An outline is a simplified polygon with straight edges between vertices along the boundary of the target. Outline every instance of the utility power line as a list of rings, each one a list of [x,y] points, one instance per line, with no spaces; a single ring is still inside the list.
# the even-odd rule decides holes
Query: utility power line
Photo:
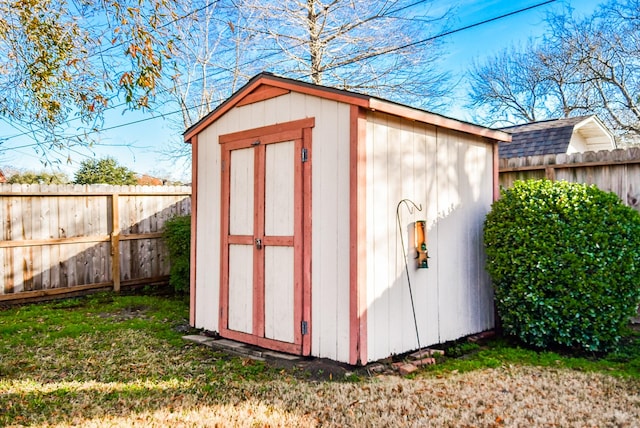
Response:
[[[485,19],[481,21],[441,33],[418,41],[409,43],[404,45],[373,53],[360,59],[364,60],[399,51],[436,40],[440,38],[455,34],[469,29],[474,28],[502,19],[535,9],[559,1],[557,0],[548,0],[543,2],[507,13],[491,18]],[[323,71],[339,68],[340,66],[326,67]],[[310,73],[304,77],[311,77]]]
[[[533,5],[522,8],[450,30],[413,42],[378,52],[374,52],[362,58],[364,60],[399,51],[426,43],[467,30],[481,26],[503,19],[539,8],[558,1],[559,0],[547,0]],[[174,115],[182,112],[182,109],[150,117],[120,124],[83,133],[70,136],[66,136],[60,139],[67,141],[84,136],[89,134],[93,134],[129,126]],[[259,58],[251,60],[239,65],[240,68],[256,61],[260,61],[281,54],[281,51],[274,51]],[[215,0],[206,5],[176,19],[170,23],[174,23],[179,20],[183,19],[217,3],[220,0]],[[427,0],[420,0],[391,12],[393,13],[425,2]],[[202,80],[206,78],[214,77],[222,73],[227,70],[221,69],[217,71],[197,80]],[[15,148],[21,148],[41,146],[41,143],[34,143],[21,146]],[[332,67],[327,67],[322,71],[327,71],[339,68],[345,65],[340,64]],[[194,109],[207,105],[206,103],[187,107],[188,111]],[[9,139],[28,134],[28,132],[4,138],[5,141]],[[107,110],[125,105],[120,103],[120,105],[107,108]],[[310,73],[302,77],[311,77]],[[171,24],[167,23],[162,26]]]

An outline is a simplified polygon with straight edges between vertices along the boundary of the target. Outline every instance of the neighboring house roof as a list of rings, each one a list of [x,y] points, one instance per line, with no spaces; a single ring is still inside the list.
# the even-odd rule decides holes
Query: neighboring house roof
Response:
[[[553,154],[566,154],[589,151],[610,150],[615,148],[615,141],[613,135],[603,123],[594,115],[583,116],[543,121],[503,128],[499,130],[512,134],[512,143],[500,143],[499,148],[500,158],[509,158]]]
[[[164,183],[162,179],[154,177],[151,176],[146,174],[142,174],[136,178],[138,186],[139,185],[163,185]]]
[[[188,142],[201,131],[231,109],[286,94],[292,91],[345,103],[365,109],[382,112],[400,117],[483,137],[496,141],[510,141],[510,135],[499,130],[494,130],[477,125],[453,119],[434,113],[367,95],[286,78],[263,72],[255,76],[229,98],[207,115],[184,132],[184,141]]]

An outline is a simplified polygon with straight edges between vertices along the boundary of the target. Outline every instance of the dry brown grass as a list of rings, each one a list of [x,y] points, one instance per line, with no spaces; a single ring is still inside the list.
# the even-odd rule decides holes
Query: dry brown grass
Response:
[[[141,427],[146,426],[198,427],[233,426],[310,427],[314,426],[421,427],[425,426],[444,427],[532,426],[585,427],[635,427],[640,425],[640,386],[637,381],[611,377],[607,375],[561,370],[526,367],[502,367],[440,377],[426,377],[407,379],[394,376],[384,376],[358,383],[324,382],[309,382],[288,378],[284,381],[252,382],[232,385],[218,397],[190,393],[198,379],[189,381],[114,383],[77,382],[43,385],[13,384],[13,393],[28,394],[37,388],[42,395],[55,394],[56,389],[63,389],[76,399],[72,411],[64,421],[53,424],[43,422],[33,426]],[[98,397],[116,393],[122,388],[142,390],[149,403],[131,402],[110,403],[107,409]],[[144,409],[137,412],[130,407]]]

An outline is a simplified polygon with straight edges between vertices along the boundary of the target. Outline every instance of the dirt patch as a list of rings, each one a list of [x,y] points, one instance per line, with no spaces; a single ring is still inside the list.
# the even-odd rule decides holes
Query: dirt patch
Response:
[[[110,318],[116,321],[126,321],[134,319],[148,319],[148,316],[146,314],[150,308],[146,306],[140,305],[138,306],[127,307],[115,312],[101,313],[97,315],[102,318]]]
[[[286,370],[293,375],[302,379],[316,381],[336,381],[349,380],[355,377],[369,376],[365,367],[356,367],[326,359],[318,358],[309,358],[293,361],[282,359],[278,359],[268,358],[267,361],[270,365],[277,368]]]

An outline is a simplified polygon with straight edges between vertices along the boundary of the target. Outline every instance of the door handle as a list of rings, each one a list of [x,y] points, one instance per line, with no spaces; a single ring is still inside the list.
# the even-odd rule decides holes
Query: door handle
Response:
[[[259,250],[262,249],[262,240],[258,238],[256,238],[255,241],[256,248]]]

